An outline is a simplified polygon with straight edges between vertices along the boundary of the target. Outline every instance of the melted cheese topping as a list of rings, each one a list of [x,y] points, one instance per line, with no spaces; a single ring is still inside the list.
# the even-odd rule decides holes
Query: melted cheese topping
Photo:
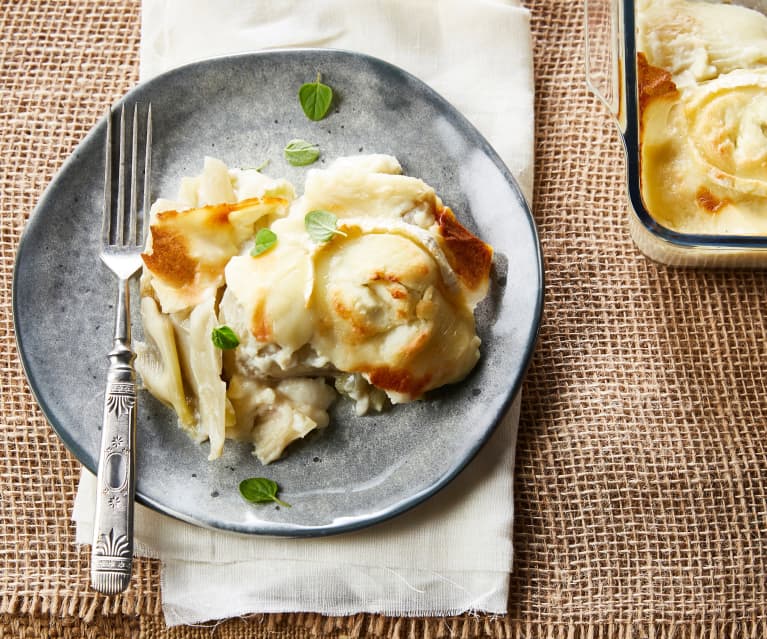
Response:
[[[326,170],[311,169],[307,175],[304,194],[296,204],[293,214],[301,222],[306,213],[319,209],[331,212],[339,218],[350,217],[367,217],[381,219],[404,219],[409,222],[426,227],[434,222],[439,199],[432,187],[417,178],[402,175],[399,163],[392,156],[374,155],[369,156],[342,158],[337,160]]]
[[[236,204],[225,204],[213,205],[181,211],[167,211],[158,213],[151,227],[151,250],[141,255],[145,265],[156,281],[152,284],[163,311],[167,313],[178,311],[198,304],[215,292],[223,283],[224,269],[229,259],[238,253],[243,242],[254,235],[257,222],[263,217],[283,214],[289,202],[281,198],[268,197],[264,198],[252,198]]]
[[[327,169],[308,171],[304,195],[290,205],[293,188],[259,175],[227,171],[219,161],[207,160],[202,176],[184,179],[179,198],[188,208],[163,200],[155,215],[142,284],[142,313],[148,342],[140,346],[138,366],[148,390],[177,411],[181,425],[197,439],[210,439],[210,459],[220,455],[226,438],[250,440],[263,464],[278,458],[290,443],[327,424],[335,391],[323,380],[335,377],[337,390],[355,400],[358,413],[381,408],[385,395],[394,403],[416,400],[429,390],[462,379],[480,358],[472,309],[487,290],[493,249],[466,230],[425,181],[402,175],[398,161],[390,156],[376,155],[339,159]],[[319,208],[336,214],[340,233],[326,242],[313,242],[304,226],[304,215]],[[210,331],[224,323],[238,335],[240,346],[223,354],[212,346]],[[274,248],[252,257],[253,235],[264,219],[278,237]],[[210,204],[212,192],[228,201]]]
[[[314,323],[314,311],[307,305],[312,279],[312,266],[308,250],[300,244],[291,242],[286,238],[281,238],[272,250],[255,258],[249,255],[233,257],[224,271],[227,287],[225,295],[233,295],[246,314],[248,329],[259,342],[276,344],[290,351],[298,350],[311,339]]]
[[[646,55],[650,63],[671,73],[674,81],[681,88],[701,83],[738,69],[754,68],[767,65],[767,18],[758,12],[743,7],[708,2],[681,0],[641,0],[637,4],[639,30],[637,36],[637,49]]]
[[[362,233],[350,231],[347,238],[339,238],[322,247],[315,256],[316,278],[313,298],[319,319],[312,345],[341,370],[360,373],[375,386],[384,390],[394,402],[409,401],[436,387],[463,378],[479,358],[479,339],[474,332],[474,320],[471,310],[451,295],[441,276],[437,262],[424,248],[406,236],[396,233]]]
[[[674,0],[646,1],[640,13],[639,43],[644,53],[638,57],[641,121],[641,182],[643,199],[650,214],[664,226],[681,232],[705,234],[767,234],[767,17],[743,7]]]

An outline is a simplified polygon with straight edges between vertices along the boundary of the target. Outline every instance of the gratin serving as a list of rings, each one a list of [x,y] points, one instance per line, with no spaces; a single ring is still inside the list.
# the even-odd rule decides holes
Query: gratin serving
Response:
[[[177,200],[158,200],[154,205],[141,282],[141,313],[146,341],[137,345],[137,368],[148,391],[175,410],[180,426],[199,442],[210,440],[210,460],[220,456],[227,438],[253,442],[255,453],[264,464],[278,459],[292,442],[329,423],[328,410],[338,393],[353,400],[358,414],[422,398],[427,391],[463,379],[478,361],[480,340],[476,334],[473,310],[487,292],[493,250],[463,227],[430,186],[418,178],[406,176],[395,158],[383,154],[340,158],[326,169],[307,172],[303,196],[296,198],[292,184],[251,170],[231,169],[218,160],[207,158],[201,176],[183,179]],[[304,222],[313,211],[329,212],[338,222],[327,240],[312,239]],[[233,331],[237,345],[224,351],[213,344],[210,333],[224,325]],[[277,238],[273,246],[258,255],[252,254],[257,231],[268,227]]]
[[[641,190],[644,203],[650,215],[667,228],[684,233],[714,235],[767,235],[767,16],[740,6],[681,0],[643,0],[637,2],[637,37],[641,156]]]

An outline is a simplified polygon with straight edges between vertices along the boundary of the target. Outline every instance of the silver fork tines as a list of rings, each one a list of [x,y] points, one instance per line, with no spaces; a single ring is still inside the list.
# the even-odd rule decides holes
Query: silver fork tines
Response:
[[[125,106],[120,111],[117,191],[113,194],[112,181],[113,146],[112,133],[112,112],[107,113],[103,209],[100,258],[119,279],[113,349],[108,353],[109,365],[104,404],[102,435],[98,472],[98,485],[91,564],[91,585],[97,591],[112,595],[124,591],[128,586],[132,570],[136,389],[130,326],[129,279],[138,271],[149,221],[151,147],[151,105],[147,107],[145,137],[143,196],[143,210],[140,217],[137,207],[139,164],[139,121],[137,104],[133,110],[131,133],[130,187],[127,222],[125,218],[126,211]]]
[[[137,205],[138,195],[139,159],[138,146],[139,142],[138,105],[134,106],[132,121],[130,188],[127,239],[125,235],[125,191],[126,169],[125,146],[125,106],[121,107],[119,128],[118,161],[118,182],[116,197],[112,190],[113,149],[111,116],[107,117],[103,213],[102,224],[102,246],[101,257],[110,269],[115,271],[115,255],[121,255],[143,246],[148,226],[148,216],[150,201],[150,187],[152,122],[151,104],[147,107],[145,139],[143,194],[143,210],[138,212]],[[131,274],[122,277],[120,272],[114,273],[123,279]],[[123,274],[126,266],[120,269]],[[141,265],[139,259],[136,269]]]

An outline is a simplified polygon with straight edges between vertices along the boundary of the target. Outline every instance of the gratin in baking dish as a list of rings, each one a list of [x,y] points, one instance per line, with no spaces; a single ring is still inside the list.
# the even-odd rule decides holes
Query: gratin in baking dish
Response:
[[[767,265],[767,16],[757,10],[762,0],[739,0],[737,5],[699,0],[586,0],[586,83],[614,116],[624,143],[627,162],[627,187],[630,234],[641,251],[656,261],[678,266],[759,268]]]

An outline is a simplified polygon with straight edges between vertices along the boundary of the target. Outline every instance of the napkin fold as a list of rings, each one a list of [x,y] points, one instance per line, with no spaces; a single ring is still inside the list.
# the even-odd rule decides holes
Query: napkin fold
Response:
[[[137,505],[135,522],[136,554],[162,559],[162,601],[168,625],[187,624],[258,612],[316,612],[333,615],[373,612],[391,615],[441,616],[471,611],[505,614],[512,561],[513,471],[519,408],[518,397],[499,427],[469,466],[440,493],[407,513],[362,531],[318,539],[289,539],[240,536],[198,528]],[[387,60],[419,77],[450,101],[484,134],[516,177],[529,202],[532,194],[533,148],[533,84],[529,16],[516,0],[325,0],[316,4],[294,0],[142,0],[141,80],[173,67],[207,57],[268,48],[325,47],[355,50]],[[73,511],[77,543],[91,543],[96,479],[84,469]]]

